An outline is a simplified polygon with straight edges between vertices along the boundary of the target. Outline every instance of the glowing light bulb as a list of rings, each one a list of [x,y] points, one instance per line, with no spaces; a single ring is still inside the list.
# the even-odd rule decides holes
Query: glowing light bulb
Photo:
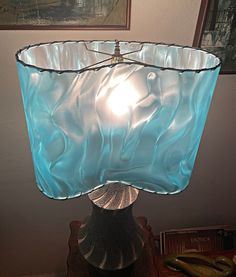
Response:
[[[114,115],[119,116],[123,116],[129,112],[135,105],[138,101],[140,97],[140,96],[137,90],[136,91],[134,87],[132,84],[128,83],[121,83],[113,90],[107,101],[108,108],[111,110]]]

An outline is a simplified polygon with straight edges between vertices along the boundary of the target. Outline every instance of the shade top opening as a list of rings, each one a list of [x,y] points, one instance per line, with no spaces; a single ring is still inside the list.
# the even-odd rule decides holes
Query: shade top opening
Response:
[[[114,54],[115,41],[54,41],[56,42],[42,43],[28,46],[19,50],[16,54],[17,61],[25,66],[34,68],[41,71],[55,72],[59,74],[69,72],[79,73],[88,70],[98,70],[101,68],[114,66],[117,64],[111,64],[108,56]],[[214,70],[222,64],[220,58],[204,50],[190,47],[171,44],[149,42],[125,41],[120,41],[120,48],[121,52],[124,56],[123,64],[134,64],[157,68],[164,70],[170,70],[183,72],[187,71],[202,72],[200,71]]]

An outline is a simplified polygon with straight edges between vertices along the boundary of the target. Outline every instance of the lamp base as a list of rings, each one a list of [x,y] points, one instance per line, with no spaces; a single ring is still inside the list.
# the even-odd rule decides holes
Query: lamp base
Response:
[[[91,216],[87,218],[80,228],[78,236],[79,249],[84,258],[92,265],[97,268],[104,270],[116,270],[125,268],[135,262],[140,255],[144,246],[143,231],[140,225],[132,215],[132,204],[136,199],[138,194],[138,190],[126,185],[119,183],[111,184],[97,190],[89,195],[92,202],[93,207]]]
[[[151,228],[148,224],[146,218],[142,217],[135,218],[141,226],[142,226],[145,244],[142,252],[140,256],[136,262],[127,268],[121,270],[113,271],[109,271],[101,270],[92,266],[84,259],[79,250],[78,239],[78,233],[82,224],[80,221],[71,221],[70,226],[71,231],[68,243],[69,245],[69,253],[67,259],[67,277],[74,277],[78,276],[89,277],[105,277],[109,276],[116,277],[158,277],[158,269],[157,264],[158,250],[156,247],[154,237]]]

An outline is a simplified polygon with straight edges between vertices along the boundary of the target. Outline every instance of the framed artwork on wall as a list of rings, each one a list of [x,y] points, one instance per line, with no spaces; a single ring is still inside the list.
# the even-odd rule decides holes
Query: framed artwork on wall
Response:
[[[130,20],[131,0],[0,0],[0,29],[81,29],[89,29],[93,30],[102,29],[115,29],[126,30],[130,29]]]
[[[236,0],[202,0],[201,3],[196,30],[194,38],[193,46],[202,48],[219,56],[222,60],[222,66],[221,73],[225,74],[229,74],[236,73]]]

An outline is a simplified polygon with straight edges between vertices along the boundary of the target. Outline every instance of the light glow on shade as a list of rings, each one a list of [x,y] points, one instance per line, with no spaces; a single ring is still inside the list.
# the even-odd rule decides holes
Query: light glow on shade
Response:
[[[107,107],[114,115],[119,116],[117,117],[123,116],[129,112],[133,108],[140,98],[140,94],[138,92],[131,83],[125,82],[121,83],[114,88],[109,96],[107,100]]]
[[[17,53],[17,64],[37,184],[40,190],[49,197],[57,199],[72,198],[89,192],[103,185],[118,181],[150,192],[169,194],[181,192],[189,183],[209,108],[220,68],[220,62],[217,57],[204,51],[180,46],[150,43],[128,42],[120,42],[121,53],[126,53],[138,49],[142,49],[126,56],[132,60],[140,61],[136,63],[121,63],[113,65],[109,63],[101,63],[96,69],[86,68],[108,58],[104,55],[86,50],[95,49],[101,52],[113,53],[115,41],[97,41],[87,42],[87,48],[83,41],[68,41],[43,44],[25,48]]]

